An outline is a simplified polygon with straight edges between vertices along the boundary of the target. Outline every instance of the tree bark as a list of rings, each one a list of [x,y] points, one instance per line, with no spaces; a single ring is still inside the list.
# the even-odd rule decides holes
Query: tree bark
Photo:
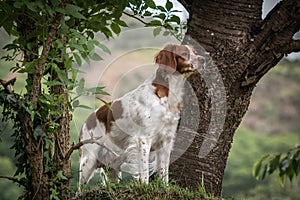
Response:
[[[221,196],[222,186],[222,181],[227,160],[234,134],[248,108],[252,92],[256,84],[264,74],[281,60],[284,54],[299,50],[299,41],[293,40],[293,36],[300,28],[300,3],[296,0],[288,0],[280,2],[263,21],[262,16],[262,0],[229,0],[225,1],[211,0],[192,1],[182,0],[182,4],[186,7],[190,15],[185,43],[191,43],[191,38],[201,45],[205,50],[209,52],[213,62],[208,62],[204,69],[199,74],[191,76],[189,80],[193,87],[198,98],[198,104],[200,112],[200,120],[197,133],[192,144],[184,154],[171,165],[171,177],[183,186],[194,188],[199,187],[203,181],[207,192],[217,196]],[[213,82],[221,80],[224,86],[225,99],[219,98],[223,95],[219,93],[219,87],[214,86]],[[225,119],[223,126],[214,122],[218,120],[215,116],[222,118],[222,114]],[[226,105],[224,106],[213,105],[213,97]],[[213,69],[217,67],[216,73],[219,73],[221,78],[214,78],[214,72],[206,72]],[[179,130],[179,138],[187,134]],[[212,83],[206,81],[210,79]],[[225,112],[221,111],[225,108]]]
[[[28,161],[25,171],[28,180],[27,191],[24,198],[37,199],[44,199],[43,196],[49,199],[49,179],[47,175],[44,175],[43,156],[43,142],[40,140],[34,140],[33,134],[35,127],[34,122],[32,121],[30,113],[23,109],[17,108],[18,118],[19,123],[22,127],[24,133],[24,137],[26,157]],[[24,54],[24,62],[32,62],[37,59],[38,51],[39,47],[37,38],[33,37],[29,37],[30,33],[35,31],[36,27],[34,26],[34,22],[26,17],[26,10],[23,18],[17,19],[17,27],[20,34],[21,39],[26,42],[33,44],[32,48],[32,52],[23,50]],[[34,74],[28,74],[27,80],[27,94],[29,94],[34,90],[33,87]]]
[[[47,132],[48,119],[41,119],[36,115],[33,120],[31,113],[24,109],[17,110],[19,116],[18,120],[22,127],[22,131],[24,132],[25,152],[28,163],[25,168],[27,181],[26,193],[24,198],[28,199],[43,200],[50,199],[51,188],[56,190],[60,199],[70,199],[70,192],[69,179],[71,176],[71,170],[70,161],[63,158],[70,147],[69,140],[70,142],[70,126],[71,116],[68,103],[69,101],[69,97],[65,85],[52,87],[51,95],[64,97],[60,109],[64,111],[62,116],[48,116],[53,120],[60,120],[59,126],[56,134],[50,133]],[[49,29],[47,38],[43,44],[42,52],[40,57],[38,56],[39,44],[39,39],[35,37],[29,37],[35,30],[36,32],[35,22],[29,19],[25,13],[24,17],[17,20],[17,25],[20,36],[26,42],[32,44],[32,51],[23,48],[24,58],[23,62],[36,62],[35,72],[27,76],[27,100],[32,103],[33,109],[31,112],[37,111],[39,112],[44,109],[39,105],[38,100],[41,94],[42,77],[45,75],[45,67],[49,52],[53,41],[57,35],[57,30],[59,29],[61,20],[65,16],[59,12],[55,17],[53,23]],[[53,169],[47,170],[45,160],[45,138],[33,135],[39,125],[45,131],[46,137],[52,141],[52,144],[55,148],[51,156]],[[64,57],[61,58],[61,63],[58,64],[61,70],[65,70],[64,65]],[[57,175],[60,170],[66,179],[57,178]],[[55,74],[51,79],[57,79],[57,74]],[[63,1],[61,6],[64,7],[66,1]]]
[[[70,186],[71,168],[71,164],[70,159],[65,159],[65,155],[66,155],[70,148],[70,123],[72,119],[72,114],[70,113],[70,109],[68,104],[69,100],[69,95],[67,89],[65,85],[59,85],[51,87],[51,93],[54,95],[63,97],[63,100],[59,108],[65,112],[60,117],[60,121],[58,129],[60,134],[53,134],[52,137],[53,143],[55,143],[55,146],[53,162],[55,164],[55,168],[53,176],[55,177],[58,171],[63,171],[62,172],[66,179],[60,179],[56,180],[55,184],[58,191],[60,191],[59,198],[63,200],[66,200],[70,198]],[[61,51],[61,61],[58,65],[59,69],[64,71],[67,75],[67,71],[64,64],[65,59]],[[58,74],[54,71],[51,78],[53,80],[59,81]],[[64,35],[59,35],[63,42],[63,46],[66,43]]]

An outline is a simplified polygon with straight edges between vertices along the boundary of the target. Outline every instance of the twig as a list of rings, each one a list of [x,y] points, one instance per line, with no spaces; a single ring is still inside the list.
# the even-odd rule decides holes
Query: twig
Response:
[[[12,94],[14,90],[13,87],[14,84],[16,80],[16,77],[13,78],[9,80],[6,80],[0,79],[0,84],[4,87],[5,91],[9,93],[10,94]]]
[[[148,24],[148,23],[137,17],[133,14],[130,14],[126,12],[124,12],[122,13],[137,20],[146,25]]]
[[[27,185],[21,180],[17,178],[13,177],[0,175],[0,179],[5,179],[9,180],[13,182],[15,182],[24,187],[27,188]]]
[[[117,153],[106,147],[105,143],[102,143],[98,140],[102,137],[96,137],[98,138],[93,138],[85,140],[82,141],[74,145],[73,143],[73,145],[67,152],[64,157],[64,161],[68,161],[70,157],[73,152],[73,151],[77,150],[82,146],[86,144],[98,144],[98,145],[103,147],[115,155],[116,156],[120,156]]]

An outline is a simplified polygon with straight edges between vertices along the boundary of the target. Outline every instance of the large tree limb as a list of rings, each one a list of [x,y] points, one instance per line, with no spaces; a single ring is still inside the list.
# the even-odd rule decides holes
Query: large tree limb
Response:
[[[242,75],[240,82],[242,87],[248,86],[257,83],[263,75],[269,71],[273,67],[288,53],[300,51],[299,41],[293,39],[294,34],[300,29],[300,2],[296,0],[286,0],[279,3],[273,8],[261,24],[260,29],[255,35],[253,35],[252,41],[241,56],[247,60],[248,66]]]
[[[300,50],[300,40],[291,40],[287,46],[286,46],[284,50],[286,53],[299,52]]]
[[[300,2],[296,0],[288,0],[280,2],[272,9],[264,20],[260,28],[260,31],[254,36],[252,45],[256,50],[262,47],[269,41],[274,45],[279,43],[287,45],[295,33],[299,31],[300,25]],[[281,41],[277,40],[281,39]]]

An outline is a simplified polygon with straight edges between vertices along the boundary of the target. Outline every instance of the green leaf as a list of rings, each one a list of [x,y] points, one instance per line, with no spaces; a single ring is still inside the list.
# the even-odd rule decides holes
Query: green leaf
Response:
[[[104,44],[100,43],[96,45],[101,48],[103,51],[104,52],[110,54],[111,54],[111,52],[108,47],[107,48]]]
[[[73,100],[72,106],[75,108],[79,106],[79,100],[78,99],[74,101]]]
[[[154,20],[150,21],[147,25],[146,23],[146,27],[153,26],[162,26],[162,22],[159,20]]]
[[[92,52],[93,53],[89,54],[89,57],[93,60],[98,61],[103,60],[102,57],[97,54],[98,53]]]
[[[71,4],[66,4],[65,10],[65,14],[72,16],[79,19],[87,19],[80,13],[78,12],[83,10],[83,9],[75,5]]]
[[[8,44],[6,45],[2,48],[8,50],[6,51],[18,49],[20,48],[18,45],[14,44]]]
[[[155,37],[160,34],[160,33],[162,29],[162,27],[156,27],[155,29],[154,27],[153,33],[154,37]]]
[[[167,0],[166,4],[165,8],[166,6],[167,11],[170,11],[173,7],[173,3],[171,1]]]
[[[104,100],[100,98],[96,97],[96,98],[102,102],[110,109],[111,109],[111,105],[107,102]]]
[[[13,6],[16,8],[20,9],[25,3],[26,2],[21,1],[18,1],[14,2]]]
[[[147,6],[153,9],[157,8],[156,7],[156,5],[154,1],[152,0],[144,0]]]
[[[28,2],[25,4],[27,7],[27,8],[34,12],[35,12],[39,11],[37,10],[37,6],[36,2]]]
[[[108,29],[109,28],[104,27],[101,29],[102,34],[103,32],[104,34],[107,38],[109,38],[113,36],[112,32]]]
[[[71,42],[69,43],[70,47],[70,48],[72,51],[77,50],[81,52],[85,52],[85,50],[83,46],[81,45],[76,44],[76,43]]]
[[[93,94],[109,95],[111,95],[103,90],[105,88],[103,87],[94,87],[92,88],[88,88],[87,91],[92,93]]]
[[[111,28],[115,34],[119,35],[121,31],[121,29],[119,25],[115,23],[112,23],[111,26]]]
[[[78,73],[84,73],[84,72],[78,69],[74,68],[71,69],[72,75],[72,81],[75,82],[77,78]]]
[[[258,180],[259,178],[259,173],[262,165],[262,161],[261,160],[256,162],[255,162],[254,166],[252,170],[252,173],[254,177]]]
[[[176,22],[177,24],[181,24],[181,21],[179,17],[175,15],[174,15],[168,20],[172,22]]]
[[[158,9],[163,12],[167,12],[167,10],[162,6],[157,6]]]
[[[77,64],[80,66],[82,65],[82,61],[80,56],[78,54],[74,53],[73,55]]]
[[[72,57],[71,57],[67,59],[66,59],[64,64],[66,69],[71,69],[72,67]]]
[[[252,173],[254,177],[258,180],[259,178],[259,174],[261,170],[262,164],[262,163],[266,158],[270,156],[268,153],[267,155],[263,156],[259,161],[255,162],[254,167],[253,165]]]
[[[162,13],[161,13],[158,15],[153,16],[160,19],[163,21],[166,19],[166,14]]]
[[[79,84],[78,85],[80,89],[84,89],[85,81],[84,77],[83,79],[82,77],[79,81]]]
[[[119,25],[123,27],[128,27],[127,23],[124,21],[119,19],[114,21]]]
[[[63,83],[67,84],[71,83],[67,76],[67,73],[65,71],[58,69],[54,70],[57,72],[58,77]]]
[[[59,179],[57,180],[68,180],[68,178],[67,177],[63,175],[63,171],[61,170],[59,171],[58,172],[56,177]]]
[[[148,16],[152,16],[153,13],[149,11],[145,11],[143,15],[143,16],[147,16],[148,18]]]
[[[281,187],[284,187],[285,180],[285,176],[283,175],[279,175],[280,179],[280,183]]]
[[[293,158],[293,167],[296,175],[298,175],[300,171],[300,149],[299,149],[294,153]]]
[[[163,36],[168,36],[170,33],[170,31],[164,31]]]
[[[89,110],[93,109],[91,107],[84,105],[78,105],[77,108],[89,109]]]
[[[270,160],[269,164],[269,168],[268,173],[271,174],[277,169],[278,169],[279,165],[280,158],[280,154],[276,155],[272,160]]]
[[[261,176],[262,181],[265,177],[268,167],[268,165],[264,165],[264,166]]]

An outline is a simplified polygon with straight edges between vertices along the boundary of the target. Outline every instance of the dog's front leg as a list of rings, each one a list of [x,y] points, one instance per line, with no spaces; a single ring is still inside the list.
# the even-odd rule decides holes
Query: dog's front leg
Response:
[[[139,143],[139,153],[140,157],[138,163],[139,161],[139,180],[143,183],[149,184],[149,155],[151,146],[151,142],[149,139],[145,138],[140,138]]]
[[[172,148],[172,143],[168,144],[163,148],[159,150],[157,154],[158,158],[158,169],[159,177],[167,184],[169,180],[169,172],[170,156]]]

